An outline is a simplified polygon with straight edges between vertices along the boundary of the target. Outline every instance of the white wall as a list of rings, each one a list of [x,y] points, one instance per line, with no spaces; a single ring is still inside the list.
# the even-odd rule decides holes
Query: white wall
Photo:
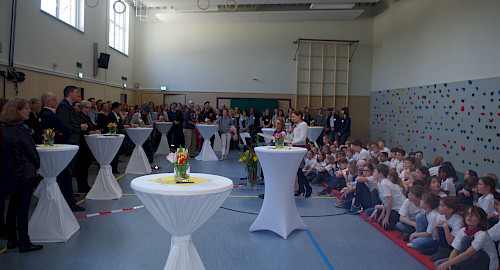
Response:
[[[389,7],[374,19],[373,64],[372,91],[407,87],[438,83],[459,81],[500,76],[500,15],[500,1],[494,0],[439,0],[388,0]]]
[[[65,24],[40,10],[40,1],[17,1],[17,21],[15,41],[15,49],[14,66],[26,67],[41,71],[48,71],[76,77],[78,71],[82,71],[87,80],[117,85],[122,85],[122,75],[128,78],[129,85],[133,83],[134,27],[134,21],[135,12],[129,8],[131,19],[130,53],[128,57],[108,47],[107,36],[107,1],[99,1],[99,5],[95,8],[89,8],[85,6],[85,28],[83,32]],[[10,14],[11,0],[0,0],[0,40],[3,44],[3,51],[0,55],[0,61],[7,65],[8,57],[8,49],[10,26]],[[99,42],[99,52],[105,52],[111,55],[108,70],[99,69],[97,77],[93,77],[93,42]],[[76,62],[83,63],[83,70],[76,69]],[[53,63],[57,63],[57,67],[53,70]]]
[[[368,96],[371,86],[372,53],[371,49],[373,24],[371,19],[358,19],[358,20],[319,22],[271,22],[167,24],[143,22],[136,22],[136,44],[135,77],[141,89],[159,89],[159,85],[167,85],[169,90],[176,91],[225,92],[264,93],[295,94],[295,64],[293,60],[296,47],[292,42],[298,38],[349,40],[361,40],[354,56],[351,67],[351,95]],[[253,77],[260,80],[252,81]]]

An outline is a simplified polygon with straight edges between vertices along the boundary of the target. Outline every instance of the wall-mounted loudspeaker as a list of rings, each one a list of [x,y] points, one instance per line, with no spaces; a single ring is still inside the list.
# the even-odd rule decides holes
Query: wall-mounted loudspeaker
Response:
[[[110,55],[105,53],[100,53],[100,56],[98,60],[98,66],[99,68],[108,69],[109,59],[110,59]]]

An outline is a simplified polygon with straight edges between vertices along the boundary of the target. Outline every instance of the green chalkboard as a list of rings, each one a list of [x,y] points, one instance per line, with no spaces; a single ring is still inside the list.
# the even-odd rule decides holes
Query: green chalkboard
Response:
[[[278,100],[274,99],[266,99],[251,98],[247,99],[231,99],[231,102],[230,107],[232,108],[239,107],[241,112],[245,109],[248,110],[253,106],[258,114],[261,114],[267,107],[270,111],[272,116],[274,108],[278,108]]]

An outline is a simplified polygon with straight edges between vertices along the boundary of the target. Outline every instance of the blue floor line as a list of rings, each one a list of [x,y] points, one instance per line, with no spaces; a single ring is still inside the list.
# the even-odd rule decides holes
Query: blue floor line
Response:
[[[308,229],[306,229],[306,232],[316,248],[320,255],[323,259],[325,263],[328,267],[330,270],[334,270],[334,268],[331,264],[326,256]]]

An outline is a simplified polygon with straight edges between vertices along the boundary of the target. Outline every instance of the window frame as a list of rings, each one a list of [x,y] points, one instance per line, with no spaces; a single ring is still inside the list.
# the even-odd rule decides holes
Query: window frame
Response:
[[[83,33],[84,33],[84,29],[85,25],[84,20],[84,0],[74,0],[75,5],[75,9],[76,11],[74,17],[75,25],[73,25],[61,19],[60,10],[60,0],[53,0],[57,3],[55,3],[56,7],[55,15],[52,14],[47,11],[42,9],[42,1],[44,0],[40,0],[40,11],[45,14],[55,19],[60,22],[73,28]]]
[[[109,7],[108,14],[108,46],[112,49],[126,56],[130,55],[129,54],[130,42],[130,16],[129,9],[130,7],[127,3],[123,2],[126,6],[126,10],[122,13],[115,13],[113,5],[115,0],[108,0]],[[117,29],[121,38],[116,39],[117,33]],[[111,33],[113,33],[113,41],[112,38]],[[116,19],[119,18],[119,20]]]

